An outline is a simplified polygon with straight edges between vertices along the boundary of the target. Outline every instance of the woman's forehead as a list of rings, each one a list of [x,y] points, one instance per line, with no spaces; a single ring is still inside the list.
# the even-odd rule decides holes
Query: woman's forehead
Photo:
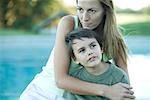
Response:
[[[77,6],[81,7],[79,6],[83,7],[81,6],[86,7],[91,7],[89,8],[94,7],[99,7],[100,5],[99,0],[78,0]]]

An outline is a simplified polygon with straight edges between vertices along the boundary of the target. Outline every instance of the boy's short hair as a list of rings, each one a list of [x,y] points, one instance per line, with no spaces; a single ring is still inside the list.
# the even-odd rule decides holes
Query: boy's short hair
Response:
[[[77,29],[79,30],[75,30],[67,34],[65,38],[65,41],[69,51],[70,56],[74,59],[75,59],[75,57],[73,51],[72,44],[73,46],[73,40],[78,39],[82,40],[82,38],[94,38],[98,41],[96,37],[97,33],[96,35],[96,32],[88,29]],[[101,42],[100,45],[102,48]]]

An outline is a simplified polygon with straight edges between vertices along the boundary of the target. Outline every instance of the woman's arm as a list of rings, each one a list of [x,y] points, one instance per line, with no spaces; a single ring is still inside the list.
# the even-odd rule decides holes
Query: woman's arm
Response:
[[[74,22],[72,16],[66,16],[61,19],[59,25],[58,23],[56,39],[55,44],[54,58],[54,62],[55,68],[54,66],[55,79],[56,83],[59,88],[63,88],[63,89],[71,91],[75,93],[83,94],[98,95],[102,95],[101,91],[98,90],[98,85],[85,82],[70,76],[67,74],[68,72],[70,61],[70,59],[65,42],[65,35],[71,31],[73,30],[74,26]],[[101,87],[101,89],[103,88],[105,87]],[[94,88],[91,88],[92,87]]]
[[[121,83],[117,83],[117,84],[110,86],[110,88],[106,90],[104,95],[102,96],[104,96],[111,99],[112,100],[128,100],[126,99],[131,100],[129,99],[133,100],[132,99],[134,100],[135,98],[134,94],[133,96],[134,92],[129,90],[133,89],[127,84]]]
[[[115,96],[117,97],[121,97],[121,95],[126,95],[125,91],[126,92],[130,92],[130,87],[128,84],[125,89],[124,87],[123,87],[119,84],[117,84],[113,86],[109,86],[97,84],[85,82],[75,78],[68,75],[68,71],[70,62],[70,58],[68,52],[67,53],[67,48],[65,44],[65,35],[71,31],[73,30],[74,24],[73,17],[69,16],[64,16],[66,17],[63,17],[58,25],[57,30],[56,40],[55,43],[54,60],[54,65],[55,65],[54,69],[56,85],[60,88],[71,91],[71,92],[76,93],[82,95],[94,95],[105,96],[110,98]],[[129,90],[127,89],[128,87],[129,89]]]

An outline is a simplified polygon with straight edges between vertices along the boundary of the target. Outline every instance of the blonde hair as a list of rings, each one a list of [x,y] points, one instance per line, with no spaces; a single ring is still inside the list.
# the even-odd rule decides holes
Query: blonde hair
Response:
[[[97,37],[98,36],[100,43],[102,40],[103,45],[103,49],[105,53],[108,56],[106,57],[111,57],[113,60],[116,65],[118,61],[119,60],[121,59],[123,62],[123,63],[127,65],[127,57],[128,59],[127,50],[128,50],[126,45],[123,39],[123,38],[122,34],[117,25],[116,21],[116,17],[115,15],[113,1],[111,0],[99,0],[99,1],[102,6],[102,7],[104,10],[103,18],[100,24],[97,28],[93,29],[98,33]],[[78,3],[78,0],[75,1]]]
[[[103,27],[103,40],[104,46],[103,44],[104,51],[108,57],[112,57],[113,60],[116,64],[117,62],[120,58],[121,58],[123,62],[123,63],[127,65],[127,57],[128,59],[127,51],[127,47],[123,39],[121,32],[118,27],[116,22],[116,18],[114,10],[114,6],[112,0],[99,0],[104,10],[104,16],[102,20],[105,20],[104,24],[102,25]]]

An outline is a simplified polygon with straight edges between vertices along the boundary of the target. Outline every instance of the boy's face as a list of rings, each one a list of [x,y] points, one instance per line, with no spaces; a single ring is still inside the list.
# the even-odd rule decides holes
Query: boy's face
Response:
[[[100,46],[95,38],[81,38],[81,39],[82,40],[78,39],[73,40],[73,43],[75,44],[72,45],[73,51],[74,54],[76,59],[75,58],[76,62],[78,62],[82,65],[86,67],[93,67],[97,65],[101,62],[102,54],[102,52]]]

